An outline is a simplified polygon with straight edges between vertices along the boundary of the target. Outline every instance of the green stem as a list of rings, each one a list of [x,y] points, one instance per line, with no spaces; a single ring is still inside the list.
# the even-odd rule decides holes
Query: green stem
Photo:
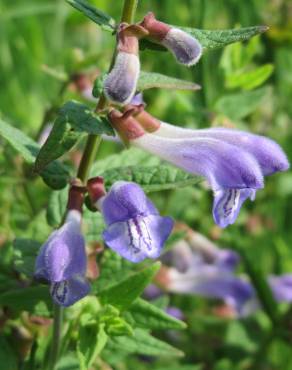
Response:
[[[125,0],[124,3],[122,14],[121,22],[132,23],[134,22],[134,19],[138,3],[138,0]]]
[[[54,370],[57,362],[59,353],[61,336],[61,330],[63,318],[63,309],[61,306],[54,304],[54,314],[53,333],[52,344],[50,356],[49,361],[49,365],[48,370]]]
[[[77,175],[82,181],[84,183],[86,182],[91,166],[96,156],[100,141],[100,136],[96,135],[89,135],[86,144],[78,170]],[[53,336],[50,359],[49,362],[49,370],[54,370],[57,362],[58,358],[61,336],[61,328],[62,324],[63,308],[59,306],[55,305],[54,308],[54,315]],[[138,3],[138,0],[124,0],[124,4],[122,13],[121,22],[133,23],[133,22]],[[107,104],[104,94],[102,94],[97,104],[95,111],[97,113],[105,109]],[[109,72],[112,67],[115,56],[115,52],[114,51],[110,65]]]
[[[97,152],[101,139],[101,137],[96,135],[89,135],[87,139],[86,145],[84,151],[79,167],[78,171],[77,176],[82,182],[85,182],[88,176],[90,168],[96,156]]]

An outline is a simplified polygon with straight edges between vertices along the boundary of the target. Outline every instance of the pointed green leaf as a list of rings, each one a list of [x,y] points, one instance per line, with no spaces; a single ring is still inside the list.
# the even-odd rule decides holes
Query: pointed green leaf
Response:
[[[230,94],[222,97],[217,101],[215,105],[215,109],[219,112],[227,116],[231,119],[235,120],[239,120],[245,117],[255,111],[267,93],[267,88],[262,88],[252,91],[246,91],[238,93]]]
[[[13,243],[14,258],[13,261],[15,270],[22,274],[23,274],[27,277],[32,278],[34,273],[35,265],[35,260],[40,248],[41,244],[34,240],[28,239],[16,238]]]
[[[14,310],[19,310],[33,311],[34,306],[40,303],[40,301],[44,301],[47,305],[51,306],[51,298],[49,292],[49,286],[35,286],[31,287],[21,288],[16,289],[0,294],[0,306],[7,306]]]
[[[69,4],[89,18],[94,22],[103,28],[104,30],[109,31],[114,31],[116,26],[115,24],[115,20],[110,16],[102,11],[91,4],[84,0],[66,0]]]
[[[79,359],[80,365],[80,370],[87,370],[91,367],[95,360],[107,343],[108,337],[105,331],[105,326],[104,322],[99,325],[94,322],[93,323],[84,325],[80,325],[78,332],[77,350],[77,354]]]
[[[140,184],[146,192],[151,192],[171,189],[193,185],[201,181],[201,178],[193,175],[174,167],[167,165],[156,166],[148,167],[138,166],[134,166],[115,168],[104,172],[102,175],[105,179],[105,184],[108,189],[114,182],[122,180],[125,181],[131,181]]]
[[[240,87],[246,90],[251,90],[256,88],[262,85],[272,74],[274,70],[274,66],[271,64],[266,64],[250,71],[233,73],[227,76],[226,81],[226,87],[231,88],[236,88]]]
[[[171,316],[152,304],[138,297],[131,305],[125,315],[134,321],[135,325],[142,328],[159,330],[160,329],[182,329],[186,328],[186,324],[182,321],[178,320]]]
[[[147,89],[158,88],[181,90],[190,90],[192,91],[200,89],[200,86],[192,82],[178,79],[158,73],[150,73],[141,71],[138,82],[137,90],[142,91]]]
[[[251,27],[227,30],[202,30],[193,28],[183,27],[178,27],[182,30],[188,33],[193,36],[198,40],[205,50],[209,50],[216,49],[224,47],[229,44],[237,42],[249,40],[253,36],[266,32],[269,28],[266,26],[255,26]]]
[[[188,33],[194,37],[199,41],[202,46],[204,50],[211,50],[225,47],[226,45],[231,44],[237,42],[245,41],[256,35],[266,32],[269,28],[266,26],[256,26],[236,29],[226,30],[203,30],[194,28],[186,27],[181,27],[173,26],[182,30]],[[151,40],[142,40],[141,49],[152,49],[158,51],[167,51],[162,46],[150,41]]]
[[[60,191],[53,191],[50,195],[48,202],[47,211],[46,218],[47,216],[47,221],[49,225],[55,228],[59,227],[61,223],[65,213],[67,201],[68,199],[68,186]]]
[[[28,164],[33,164],[37,156],[40,149],[40,145],[32,139],[16,128],[1,120],[0,121],[0,135],[9,142],[9,143],[24,159]],[[40,174],[47,185],[55,189],[60,189],[66,186],[70,178],[70,174],[66,167],[59,162],[54,161],[44,170]]]
[[[99,135],[104,133],[110,135],[114,134],[113,130],[108,122],[94,113],[90,108],[85,105],[75,101],[69,101],[60,109],[52,130],[49,136],[39,152],[35,164],[35,171],[39,172],[46,167],[49,163],[58,158],[70,150],[78,141],[84,133]]]
[[[135,329],[133,337],[128,337],[124,336],[122,337],[116,337],[111,339],[110,343],[113,350],[120,350],[124,351],[128,353],[140,354],[152,356],[183,357],[183,353],[179,350],[165,342],[162,341],[152,336],[147,331],[140,329]]]
[[[102,291],[99,296],[103,304],[108,304],[113,305],[119,309],[123,310],[130,306],[133,301],[138,298],[140,294],[144,291],[145,287],[150,283],[158,271],[160,267],[160,262],[156,262],[156,263],[138,272],[133,274],[120,282],[118,282],[114,285],[108,289]]]
[[[93,289],[96,293],[99,296],[103,290],[108,289],[116,284],[116,282],[119,282],[133,274],[134,267],[138,266],[130,262],[120,256],[116,253],[109,249],[106,249],[103,254],[100,263],[100,270],[101,272],[99,278],[95,281],[93,285]]]

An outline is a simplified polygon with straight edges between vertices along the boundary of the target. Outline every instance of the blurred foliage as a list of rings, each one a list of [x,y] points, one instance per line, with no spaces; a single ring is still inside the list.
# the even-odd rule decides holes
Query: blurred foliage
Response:
[[[146,50],[141,52],[142,69],[146,72],[155,72],[198,83],[203,87],[201,91],[170,91],[155,89],[145,92],[145,101],[150,112],[161,120],[186,127],[199,128],[221,125],[249,130],[276,139],[292,160],[292,126],[292,6],[290,0],[180,0],[140,0],[137,21],[148,11],[154,11],[157,18],[179,26],[209,29],[224,29],[264,24],[271,28],[268,32],[242,44],[237,43],[220,50],[206,52],[197,66],[189,69],[170,61],[169,54]],[[64,341],[58,369],[79,369],[78,357],[86,364],[92,364],[92,353],[80,352],[87,344],[87,333],[95,344],[95,356],[105,347],[96,369],[118,369],[195,370],[292,369],[291,338],[277,336],[263,311],[242,321],[223,319],[213,314],[216,303],[199,298],[172,295],[170,303],[182,309],[188,328],[182,331],[155,332],[155,339],[136,323],[134,337],[123,337],[131,331],[123,313],[109,306],[101,308],[94,297],[87,298],[68,310],[64,334],[79,346],[77,356],[68,340]],[[103,31],[62,0],[0,0],[0,117],[36,140],[47,123],[55,119],[56,109],[68,100],[76,98],[94,106],[81,97],[72,82],[68,83],[67,78],[81,72],[93,76],[105,74],[114,43],[111,33]],[[46,206],[50,203],[50,224],[56,226],[61,216],[57,195],[23,166],[21,157],[1,138],[0,173],[0,306],[0,368],[4,370],[33,369],[30,364],[44,360],[49,339],[51,309],[47,289],[33,284],[23,300],[23,293],[31,272],[22,264],[25,259],[32,266],[33,250],[37,246],[30,239],[43,242],[52,230],[46,223]],[[248,256],[264,274],[292,272],[292,173],[288,172],[266,180],[265,191],[258,191],[256,202],[245,204],[235,226],[222,231],[214,225],[211,213],[212,196],[202,185],[150,194],[163,214],[168,214],[206,235],[220,246],[237,249],[243,245]],[[114,142],[103,141],[99,155],[102,160],[94,166],[95,171],[101,173],[110,169],[114,157],[105,158],[120,151],[121,147]],[[109,260],[109,271],[115,270],[117,280],[141,274],[125,262]],[[118,21],[123,1],[94,0],[90,1]],[[71,161],[76,168],[84,142],[82,140],[73,152],[64,157],[65,164]],[[90,243],[96,230],[87,214],[86,224]],[[80,320],[79,309],[83,308],[82,326],[89,329],[79,333],[76,326]],[[104,320],[86,322],[86,312],[93,313]],[[132,166],[140,163],[134,154],[125,164]],[[128,338],[127,351],[118,351],[125,338]],[[13,249],[12,242],[16,237],[26,239],[24,244],[15,243]],[[186,353],[183,359],[169,356],[181,354],[173,346]],[[291,313],[288,309],[287,330],[291,330]],[[152,357],[160,351],[164,356]],[[108,339],[109,334],[121,335]],[[25,246],[33,248],[26,253]]]

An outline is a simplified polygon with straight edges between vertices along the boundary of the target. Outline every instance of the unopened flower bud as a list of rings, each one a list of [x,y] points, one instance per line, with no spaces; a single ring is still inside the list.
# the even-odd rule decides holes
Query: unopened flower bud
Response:
[[[136,91],[137,83],[140,71],[140,63],[138,55],[139,49],[139,38],[144,36],[149,33],[142,27],[138,25],[129,25],[122,23],[118,35],[118,50],[114,66],[113,68],[105,80],[104,87],[105,96],[111,101],[118,104],[124,105],[130,102]]]
[[[161,44],[171,51],[179,63],[189,66],[196,64],[200,58],[202,54],[202,47],[200,43],[194,37],[183,31],[179,29],[166,24],[157,20],[156,19],[153,13],[148,13],[144,18],[141,24],[149,33],[149,37],[154,41]]]
[[[96,177],[89,179],[87,183],[87,188],[91,202],[91,204],[95,206],[98,210],[99,206],[99,202],[102,197],[106,194],[106,192],[104,184],[104,179],[101,177]]]

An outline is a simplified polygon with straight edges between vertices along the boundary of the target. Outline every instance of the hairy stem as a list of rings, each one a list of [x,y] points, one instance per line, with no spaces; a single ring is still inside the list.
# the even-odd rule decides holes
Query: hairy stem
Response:
[[[54,370],[57,362],[59,353],[61,337],[61,331],[63,316],[63,309],[61,306],[54,304],[54,313],[53,332],[52,345],[50,354],[48,370]]]
[[[78,170],[77,175],[84,184],[87,179],[92,164],[96,156],[99,145],[101,140],[100,136],[96,135],[88,135],[86,144]],[[59,350],[61,338],[61,328],[62,324],[63,308],[59,306],[55,305],[54,308],[54,316],[53,337],[51,350],[51,354],[49,364],[49,370],[54,370],[58,359]],[[122,13],[121,22],[132,23],[133,22],[138,3],[138,0],[124,0],[124,4]],[[104,94],[102,94],[97,104],[95,111],[97,113],[105,109],[107,104]],[[110,64],[109,71],[110,71],[113,65],[115,56],[115,50]]]

